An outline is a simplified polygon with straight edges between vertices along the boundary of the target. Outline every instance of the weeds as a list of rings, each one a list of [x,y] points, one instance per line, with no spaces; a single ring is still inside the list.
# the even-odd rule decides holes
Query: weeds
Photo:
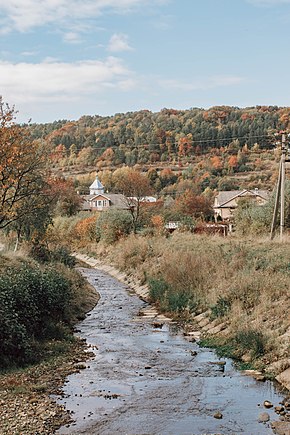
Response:
[[[266,350],[267,340],[263,333],[252,329],[247,329],[238,331],[234,338],[237,350],[236,351],[239,357],[246,353],[250,353],[252,359],[258,358],[264,354]]]
[[[162,300],[165,298],[166,294],[168,291],[168,284],[162,279],[153,279],[153,278],[149,280],[149,294],[150,298],[153,302],[157,302]]]
[[[157,303],[161,311],[165,312],[169,312],[179,314],[186,310],[192,312],[196,308],[197,304],[194,299],[194,296],[188,292],[184,291],[183,292],[175,290],[174,288],[162,279],[150,279],[149,284],[149,294],[152,301]]]
[[[214,348],[216,353],[219,358],[225,357],[230,358],[234,358],[235,356],[234,351],[235,353],[235,348],[232,342],[228,342],[225,338],[217,337],[208,337],[201,339],[199,342],[199,346],[202,347]]]
[[[226,316],[230,311],[231,307],[231,302],[228,298],[220,296],[219,296],[217,300],[216,304],[211,307],[211,318],[212,320],[218,318]]]
[[[215,348],[216,352],[219,357],[228,357],[233,359],[238,360],[245,354],[249,354],[252,361],[264,355],[266,351],[267,339],[264,334],[258,331],[251,329],[247,329],[239,331],[230,338],[220,337],[207,337],[202,339],[199,344],[202,348],[203,347]],[[251,363],[242,363],[245,364],[250,364],[252,368]]]

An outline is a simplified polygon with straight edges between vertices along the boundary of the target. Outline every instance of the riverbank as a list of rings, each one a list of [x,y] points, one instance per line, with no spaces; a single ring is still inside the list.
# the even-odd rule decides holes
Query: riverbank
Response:
[[[71,295],[72,299],[69,314],[68,323],[65,327],[65,332],[58,337],[42,339],[39,343],[32,343],[37,352],[34,365],[28,366],[28,362],[20,368],[11,369],[11,365],[4,365],[0,374],[0,435],[22,435],[41,434],[50,435],[54,433],[57,428],[71,421],[71,417],[64,407],[57,405],[50,395],[61,393],[61,388],[67,376],[72,373],[76,373],[84,367],[84,362],[92,356],[84,342],[74,337],[72,325],[85,317],[86,313],[95,306],[99,298],[96,290],[86,282],[76,270],[67,270],[62,267],[58,268],[65,276],[69,277],[72,289]],[[27,257],[17,254],[7,253],[9,254],[1,254],[1,264],[0,268],[2,280],[14,270],[13,276],[18,276],[17,271],[26,264],[28,268],[31,264],[38,271],[36,263]],[[29,289],[32,281],[27,279],[25,289]],[[22,290],[19,282],[17,286],[18,291]],[[1,315],[6,314],[2,305]]]
[[[76,373],[85,367],[84,362],[88,360],[91,356],[84,342],[77,339],[71,343],[54,343],[54,353],[58,345],[62,353],[58,356],[54,355],[50,360],[36,365],[32,367],[13,371],[9,373],[0,374],[0,405],[1,409],[0,414],[0,433],[3,435],[29,435],[34,434],[49,435],[54,434],[56,429],[63,425],[68,424],[72,421],[71,415],[66,409],[55,402],[50,396],[61,393],[61,388],[69,374]]]
[[[241,240],[192,236],[188,234],[176,234],[169,238],[131,236],[112,246],[97,245],[88,247],[86,256],[91,257],[91,266],[96,265],[131,286],[141,298],[148,300],[150,284],[152,297],[152,281],[158,284],[155,301],[159,311],[166,315],[176,316],[183,320],[185,332],[193,336],[202,335],[205,343],[219,348],[241,363],[244,368],[258,370],[261,374],[258,379],[275,378],[290,390],[290,361],[289,348],[290,334],[289,321],[285,313],[289,312],[289,245],[276,243],[265,240]],[[170,301],[163,298],[170,293],[172,287],[174,290]],[[178,304],[184,301],[187,306],[179,308]],[[166,289],[164,294],[161,293],[162,287]],[[190,303],[193,308],[188,310]],[[172,300],[175,304],[172,309]]]

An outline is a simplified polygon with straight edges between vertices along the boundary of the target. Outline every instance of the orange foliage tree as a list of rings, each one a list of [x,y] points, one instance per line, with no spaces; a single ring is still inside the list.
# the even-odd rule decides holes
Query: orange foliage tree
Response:
[[[81,197],[77,193],[73,185],[72,181],[61,177],[55,177],[49,179],[49,190],[47,193],[55,207],[57,213],[61,215],[72,216],[80,210],[82,201]]]
[[[184,215],[188,215],[197,218],[208,219],[212,214],[212,208],[209,199],[201,195],[196,195],[192,190],[186,190],[186,192],[178,197],[175,202],[176,211]]]
[[[219,171],[223,169],[223,163],[220,157],[219,156],[215,156],[211,158],[211,164],[213,168],[217,171]]]
[[[46,184],[45,181],[45,160],[43,151],[38,142],[32,141],[26,128],[16,124],[14,107],[10,108],[0,97],[0,228],[4,228],[13,222],[18,221],[38,210],[43,204],[38,200],[45,195]]]
[[[75,227],[75,233],[78,238],[83,242],[85,243],[89,242],[96,241],[96,224],[98,217],[97,215],[93,215],[78,221]]]
[[[163,216],[159,215],[153,215],[151,218],[151,223],[153,227],[157,233],[161,233],[163,231],[164,227],[164,220]]]
[[[228,160],[228,166],[230,171],[234,171],[238,166],[238,159],[236,155],[232,155],[234,156],[230,156]]]

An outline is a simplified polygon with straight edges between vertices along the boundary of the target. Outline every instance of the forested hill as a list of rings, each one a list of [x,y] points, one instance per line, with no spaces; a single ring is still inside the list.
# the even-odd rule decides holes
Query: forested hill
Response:
[[[42,138],[48,141],[56,152],[63,154],[72,154],[77,157],[81,154],[81,160],[86,164],[92,164],[105,152],[104,158],[110,160],[112,165],[127,164],[165,162],[181,159],[188,159],[192,156],[205,153],[215,148],[227,148],[233,145],[236,151],[246,145],[251,148],[256,144],[265,149],[273,148],[274,140],[273,136],[274,132],[286,129],[290,126],[290,108],[280,108],[276,106],[260,106],[245,108],[219,106],[208,109],[194,108],[186,110],[163,109],[159,112],[155,113],[145,110],[135,112],[119,113],[109,117],[93,116],[82,116],[78,121],[70,121],[62,120],[47,124],[32,124],[30,128],[34,138]]]

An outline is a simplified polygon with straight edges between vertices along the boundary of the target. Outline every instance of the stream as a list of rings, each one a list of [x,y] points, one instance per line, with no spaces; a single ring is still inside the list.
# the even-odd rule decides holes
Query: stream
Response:
[[[238,372],[229,359],[224,359],[224,366],[212,350],[203,348],[185,338],[182,332],[174,323],[157,321],[151,306],[140,299],[126,286],[102,271],[84,268],[80,271],[96,289],[100,295],[99,303],[78,326],[78,335],[86,340],[96,357],[86,363],[86,368],[75,374],[69,376],[63,388],[63,396],[57,400],[72,412],[74,423],[58,430],[57,434],[124,435],[191,435],[212,434],[235,435],[257,435],[274,434],[269,423],[258,423],[259,414],[268,412],[272,421],[280,419],[273,409],[264,409],[263,402],[267,399],[277,406],[284,396],[270,381],[259,382]],[[140,316],[140,312],[146,315]]]

